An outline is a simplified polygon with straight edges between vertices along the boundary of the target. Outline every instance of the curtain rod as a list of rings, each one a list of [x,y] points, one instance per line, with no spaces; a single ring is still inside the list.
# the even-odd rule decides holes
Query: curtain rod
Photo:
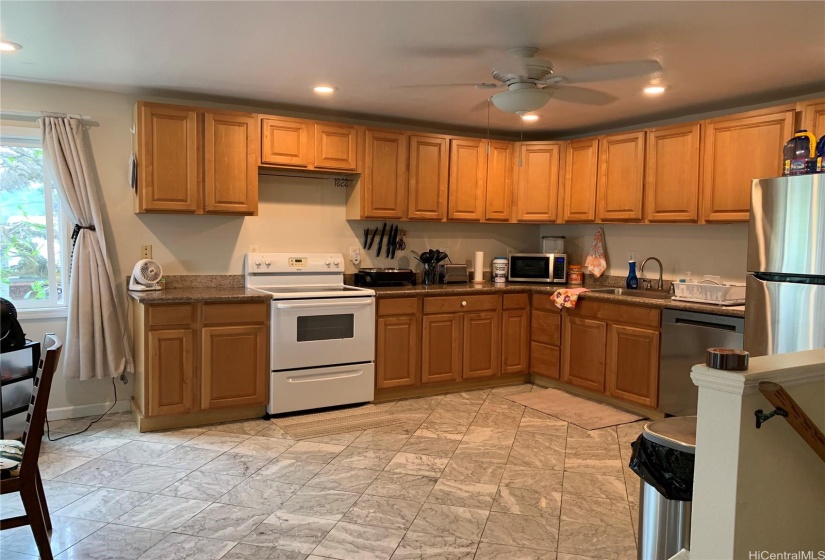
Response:
[[[68,114],[64,113],[43,111],[44,112],[22,111],[0,109],[0,117],[14,117],[35,120],[45,116],[60,117],[67,117],[87,121],[91,121],[92,117],[86,115],[76,114]]]

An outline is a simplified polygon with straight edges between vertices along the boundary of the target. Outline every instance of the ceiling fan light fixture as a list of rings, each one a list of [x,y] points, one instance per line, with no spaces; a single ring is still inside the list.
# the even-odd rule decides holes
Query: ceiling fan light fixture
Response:
[[[521,117],[523,121],[528,122],[535,122],[539,119],[539,115],[533,114],[528,113],[526,114],[522,114]]]
[[[4,41],[0,41],[0,52],[11,52],[21,50],[22,46],[19,44],[8,41],[2,40]]]
[[[316,94],[325,95],[330,95],[337,91],[337,87],[325,85],[320,85],[313,88],[313,90]]]
[[[660,95],[666,91],[666,87],[656,85],[658,86],[648,86],[643,89],[644,93],[648,95]]]
[[[535,88],[523,88],[519,89],[513,89],[493,95],[491,99],[494,105],[499,109],[506,112],[522,114],[523,113],[529,113],[537,110],[544,106],[552,97],[552,93],[546,90]]]

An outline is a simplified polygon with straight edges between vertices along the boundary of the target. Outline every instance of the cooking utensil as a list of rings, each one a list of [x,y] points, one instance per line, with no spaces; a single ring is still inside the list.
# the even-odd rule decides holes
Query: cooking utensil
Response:
[[[396,224],[396,228],[393,237],[392,235],[391,248],[392,248],[391,253],[391,257],[389,258],[395,259],[395,255],[397,247],[399,228]]]
[[[383,244],[384,238],[386,231],[387,224],[385,221],[382,227],[381,235],[379,241],[376,254],[376,257],[380,257]]]
[[[394,224],[390,224],[390,229],[388,235],[386,251],[385,257],[390,259],[391,251],[391,247],[393,242],[395,227],[397,227],[392,225]]]
[[[419,261],[423,264],[427,265],[432,262],[434,255],[431,250],[428,250],[427,252],[421,253],[419,257]]]
[[[365,228],[364,231],[363,247],[365,250],[369,247],[368,246],[369,228]]]
[[[366,248],[367,250],[371,249],[375,240],[375,238],[378,232],[378,227],[376,227],[370,239],[369,244]]]

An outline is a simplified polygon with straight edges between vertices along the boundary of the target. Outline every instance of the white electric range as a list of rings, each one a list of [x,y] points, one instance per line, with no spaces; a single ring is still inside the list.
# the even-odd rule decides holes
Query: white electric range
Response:
[[[344,261],[341,253],[247,253],[244,263],[245,287],[271,295],[270,378],[268,413],[272,415],[304,410],[367,402],[374,399],[375,305],[375,294],[373,290],[344,285]]]

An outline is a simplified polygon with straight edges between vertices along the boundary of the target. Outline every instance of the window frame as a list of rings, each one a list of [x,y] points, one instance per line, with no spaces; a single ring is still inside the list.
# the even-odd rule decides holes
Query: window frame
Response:
[[[47,255],[49,266],[49,286],[57,285],[56,274],[58,264],[63,276],[61,284],[62,292],[62,302],[58,300],[56,293],[45,300],[32,300],[24,305],[21,300],[11,300],[19,315],[32,319],[43,319],[67,316],[68,291],[71,244],[71,231],[68,218],[63,208],[62,203],[58,203],[56,226],[51,219],[46,219]],[[43,148],[39,128],[14,126],[3,126],[0,130],[0,145]],[[57,193],[45,161],[43,166],[44,182],[44,210],[52,207]],[[55,253],[55,244],[49,242],[49,238],[55,241],[60,248],[59,263]]]

